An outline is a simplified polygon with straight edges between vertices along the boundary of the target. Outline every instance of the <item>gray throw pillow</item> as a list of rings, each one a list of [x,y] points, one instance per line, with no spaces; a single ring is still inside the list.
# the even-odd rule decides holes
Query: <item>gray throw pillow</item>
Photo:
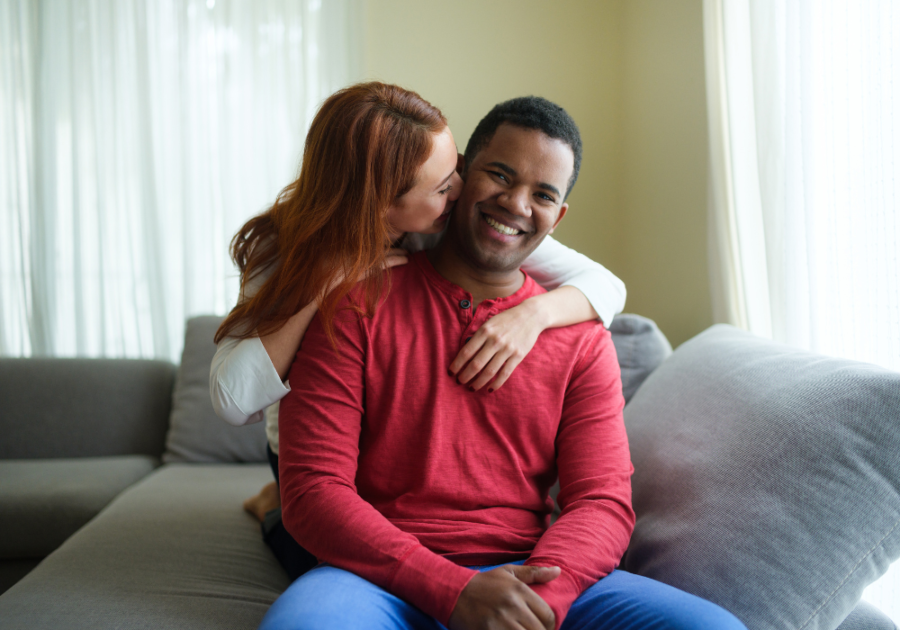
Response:
[[[709,599],[735,614],[752,630],[835,629],[856,604],[865,586],[879,577],[900,554],[900,374],[867,364],[812,354],[763,340],[728,326],[719,325],[686,342],[650,376],[626,408],[625,417],[635,469],[633,484],[637,525],[622,567]]]
[[[163,455],[164,463],[209,462],[267,462],[265,427],[263,422],[240,427],[234,427],[218,417],[213,410],[209,390],[209,377],[212,359],[215,353],[214,334],[223,318],[216,316],[202,316],[187,320],[184,349],[175,384],[169,430],[166,439],[166,451]]]
[[[621,373],[623,396],[627,403],[647,377],[672,353],[671,344],[653,321],[640,315],[623,313],[616,316],[609,328],[616,351]]]

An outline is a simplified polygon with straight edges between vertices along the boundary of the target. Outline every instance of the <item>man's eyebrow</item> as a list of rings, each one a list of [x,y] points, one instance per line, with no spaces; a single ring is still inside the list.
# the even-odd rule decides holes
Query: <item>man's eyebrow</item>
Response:
[[[498,169],[511,176],[516,176],[517,172],[512,168],[506,164],[501,162],[492,162],[487,165]],[[561,196],[559,189],[548,183],[540,183],[536,185],[542,189],[547,190],[554,193],[557,197]]]
[[[502,170],[505,173],[511,176],[516,176],[517,172],[507,164],[500,162],[492,162],[486,165]]]
[[[547,183],[539,183],[537,187],[553,192],[557,197],[561,196],[559,189],[552,185]]]

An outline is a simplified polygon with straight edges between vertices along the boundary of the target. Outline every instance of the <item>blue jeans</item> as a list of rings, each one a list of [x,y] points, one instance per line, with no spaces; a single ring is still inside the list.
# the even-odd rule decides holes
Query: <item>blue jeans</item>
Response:
[[[355,574],[323,564],[310,571],[294,582],[271,607],[261,624],[260,630],[445,630],[444,626],[418,609]],[[745,626],[730,613],[709,602],[653,580],[617,570],[585,590],[572,606],[560,630],[621,630],[630,629],[653,630],[746,630]],[[495,567],[477,567],[481,572]]]

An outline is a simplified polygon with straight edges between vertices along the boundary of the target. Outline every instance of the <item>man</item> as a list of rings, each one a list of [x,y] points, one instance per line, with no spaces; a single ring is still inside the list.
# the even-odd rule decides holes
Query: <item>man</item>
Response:
[[[531,97],[500,104],[478,125],[467,147],[463,172],[466,183],[442,242],[431,252],[415,254],[408,265],[392,270],[392,290],[369,320],[348,310],[336,323],[337,348],[331,345],[321,325],[311,325],[293,367],[306,375],[281,403],[281,482],[285,525],[299,543],[326,563],[297,580],[273,606],[263,623],[263,628],[461,628],[583,628],[646,627],[679,619],[689,624],[657,627],[742,628],[738,621],[720,609],[663,585],[614,570],[625,550],[635,521],[630,504],[631,465],[622,417],[623,404],[617,360],[609,334],[598,321],[545,332],[502,389],[474,391],[450,378],[444,368],[484,320],[542,291],[518,266],[563,219],[582,156],[579,130],[563,109],[543,99]],[[548,529],[551,504],[547,492],[559,476],[561,517]]]

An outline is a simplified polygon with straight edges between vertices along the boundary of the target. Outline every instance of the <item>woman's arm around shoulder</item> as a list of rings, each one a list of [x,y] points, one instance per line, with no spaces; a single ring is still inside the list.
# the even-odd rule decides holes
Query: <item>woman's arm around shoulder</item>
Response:
[[[302,309],[279,330],[261,338],[255,335],[247,338],[227,337],[219,342],[211,365],[209,386],[211,400],[216,414],[230,424],[237,426],[263,421],[265,409],[285,396],[289,390],[284,381],[303,336],[318,307],[314,303]],[[265,270],[249,280],[242,289],[239,301],[253,298],[271,274],[272,270]]]
[[[210,378],[210,396],[216,414],[231,424],[238,426],[263,420],[265,409],[283,398],[290,389],[284,382],[290,370],[302,340],[318,309],[318,302],[311,302],[286,321],[280,329],[261,337],[255,336],[243,339],[228,337],[219,342],[211,367]],[[260,273],[248,282],[240,299],[247,299],[256,294],[271,272]],[[388,253],[384,267],[391,267],[406,263],[408,259],[405,250],[392,249]]]
[[[551,292],[561,287],[568,286],[576,288],[581,292],[594,312],[594,316],[567,322],[565,325],[599,317],[608,328],[615,315],[621,312],[625,305],[626,291],[624,283],[604,266],[547,236],[534,252],[523,263],[522,268],[543,287]]]
[[[286,395],[290,389],[280,380],[258,336],[245,339],[227,337],[219,343],[211,365],[209,386],[213,408],[217,415],[230,424],[237,426],[258,422],[264,420],[264,409]]]

